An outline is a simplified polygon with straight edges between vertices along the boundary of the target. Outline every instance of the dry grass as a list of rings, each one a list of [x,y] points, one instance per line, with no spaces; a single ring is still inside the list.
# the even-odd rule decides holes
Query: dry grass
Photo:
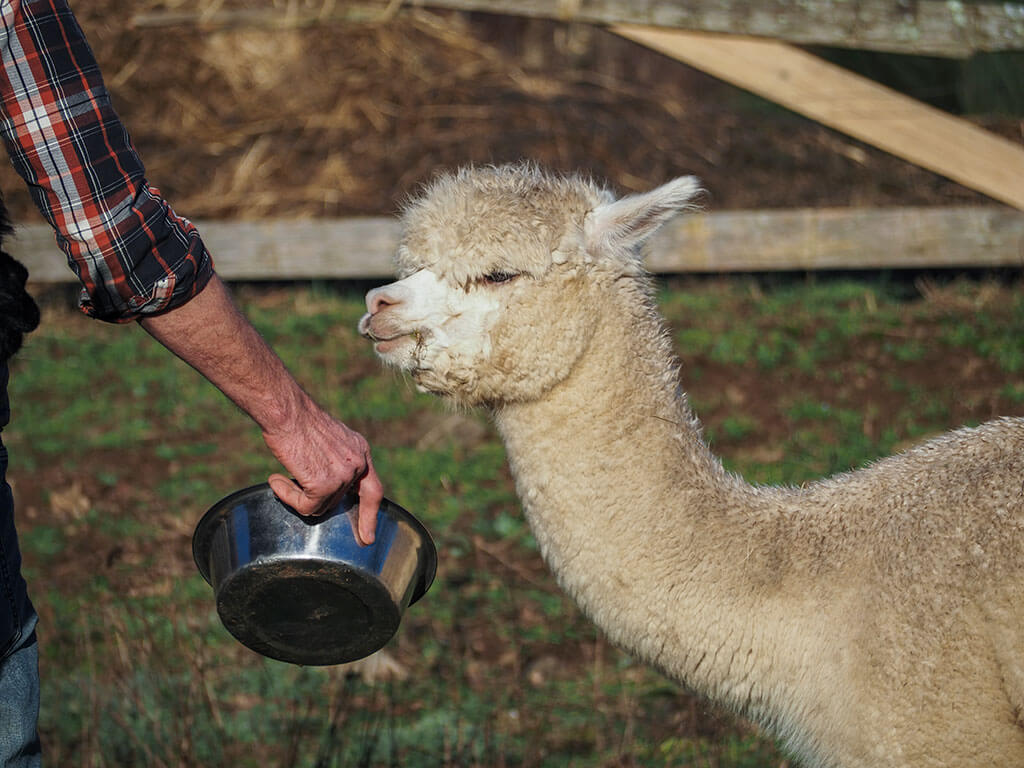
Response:
[[[208,0],[98,0],[75,8],[103,69],[115,103],[147,165],[149,177],[181,212],[194,218],[391,214],[412,188],[443,166],[533,159],[562,170],[586,170],[626,191],[647,187],[679,174],[696,173],[707,184],[712,209],[801,206],[983,202],[980,196],[733,89],[698,72],[591,26],[504,17],[423,10],[381,0],[360,3]],[[17,222],[34,215],[23,184],[5,167],[0,180]],[[188,14],[192,20],[169,26],[132,25],[155,14]],[[217,18],[242,12],[252,23],[223,25]],[[362,21],[337,21],[355,7]]]

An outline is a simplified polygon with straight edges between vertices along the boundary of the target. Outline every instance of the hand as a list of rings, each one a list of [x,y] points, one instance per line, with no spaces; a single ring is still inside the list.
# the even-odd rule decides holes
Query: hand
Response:
[[[367,442],[363,437],[326,413],[309,397],[234,304],[222,282],[214,274],[205,288],[187,303],[167,313],[142,319],[141,325],[161,343],[201,373],[259,424],[267,445],[295,480],[276,473],[267,480],[276,495],[303,515],[323,513],[351,489],[360,494],[355,534],[362,545],[374,542],[377,512],[383,497],[383,487],[373,467]]]
[[[268,482],[275,495],[302,515],[313,516],[326,512],[351,490],[359,494],[359,504],[355,529],[357,540],[365,546],[374,542],[377,515],[383,496],[383,486],[374,469],[367,441],[360,435],[332,417],[310,401],[310,407],[302,413],[293,428],[277,433],[263,432],[265,442],[284,467],[292,474],[294,480],[275,473],[269,477]]]

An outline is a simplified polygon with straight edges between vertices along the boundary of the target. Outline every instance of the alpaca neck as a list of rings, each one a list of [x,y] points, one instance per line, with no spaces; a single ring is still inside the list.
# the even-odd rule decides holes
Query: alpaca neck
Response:
[[[774,492],[756,490],[724,471],[703,441],[683,396],[676,389],[672,354],[653,317],[604,318],[588,351],[569,377],[540,400],[501,408],[496,417],[526,514],[545,559],[563,587],[613,641],[692,688],[766,723],[786,721],[766,699],[785,690],[802,649],[790,647],[791,661],[774,651],[787,643],[769,635],[786,621],[761,621],[766,611],[788,611],[771,543],[754,539],[754,528],[778,529],[776,525],[756,526],[755,519],[768,519]]]
[[[725,500],[746,486],[723,470],[700,436],[700,430],[676,381],[674,360],[669,345],[661,338],[657,318],[619,315],[600,319],[593,341],[568,378],[537,400],[504,406],[494,414],[517,485],[540,546],[549,554],[549,563],[558,575],[573,565],[574,550],[583,542],[599,536],[604,547],[610,534],[643,558],[642,547],[657,545],[656,523],[666,518],[682,528],[697,526],[708,511],[686,503],[689,498]],[[639,502],[660,505],[639,511],[634,506]]]

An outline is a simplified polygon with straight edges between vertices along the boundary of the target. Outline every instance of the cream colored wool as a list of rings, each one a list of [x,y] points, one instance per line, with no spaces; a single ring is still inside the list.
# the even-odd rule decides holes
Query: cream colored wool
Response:
[[[684,177],[648,193],[618,200],[588,179],[556,177],[528,165],[467,169],[439,178],[406,207],[397,264],[401,280],[370,292],[360,330],[375,341],[381,359],[408,372],[419,386],[459,404],[489,408],[505,443],[519,496],[545,559],[563,587],[611,640],[687,687],[756,721],[786,744],[804,766],[986,766],[1024,766],[1024,421],[1008,417],[946,435],[860,470],[796,488],[756,487],[725,471],[706,445],[679,385],[679,370],[639,257],[640,244],[699,193],[694,179]]]

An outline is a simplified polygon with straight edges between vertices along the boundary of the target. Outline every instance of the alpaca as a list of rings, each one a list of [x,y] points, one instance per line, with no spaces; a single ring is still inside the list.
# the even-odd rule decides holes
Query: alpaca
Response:
[[[558,176],[523,165],[466,169],[439,177],[406,206],[396,262],[400,280],[370,291],[359,329],[383,361],[407,372],[418,387],[462,405],[488,409],[504,442],[519,497],[545,560],[562,586],[611,641],[687,687],[762,725],[804,766],[1024,766],[1024,418],[1002,418],[973,429],[960,429],[868,467],[799,487],[755,487],[725,470],[710,450],[679,386],[679,368],[641,263],[640,246],[663,222],[690,206],[699,185],[689,176],[620,200],[587,178]]]

